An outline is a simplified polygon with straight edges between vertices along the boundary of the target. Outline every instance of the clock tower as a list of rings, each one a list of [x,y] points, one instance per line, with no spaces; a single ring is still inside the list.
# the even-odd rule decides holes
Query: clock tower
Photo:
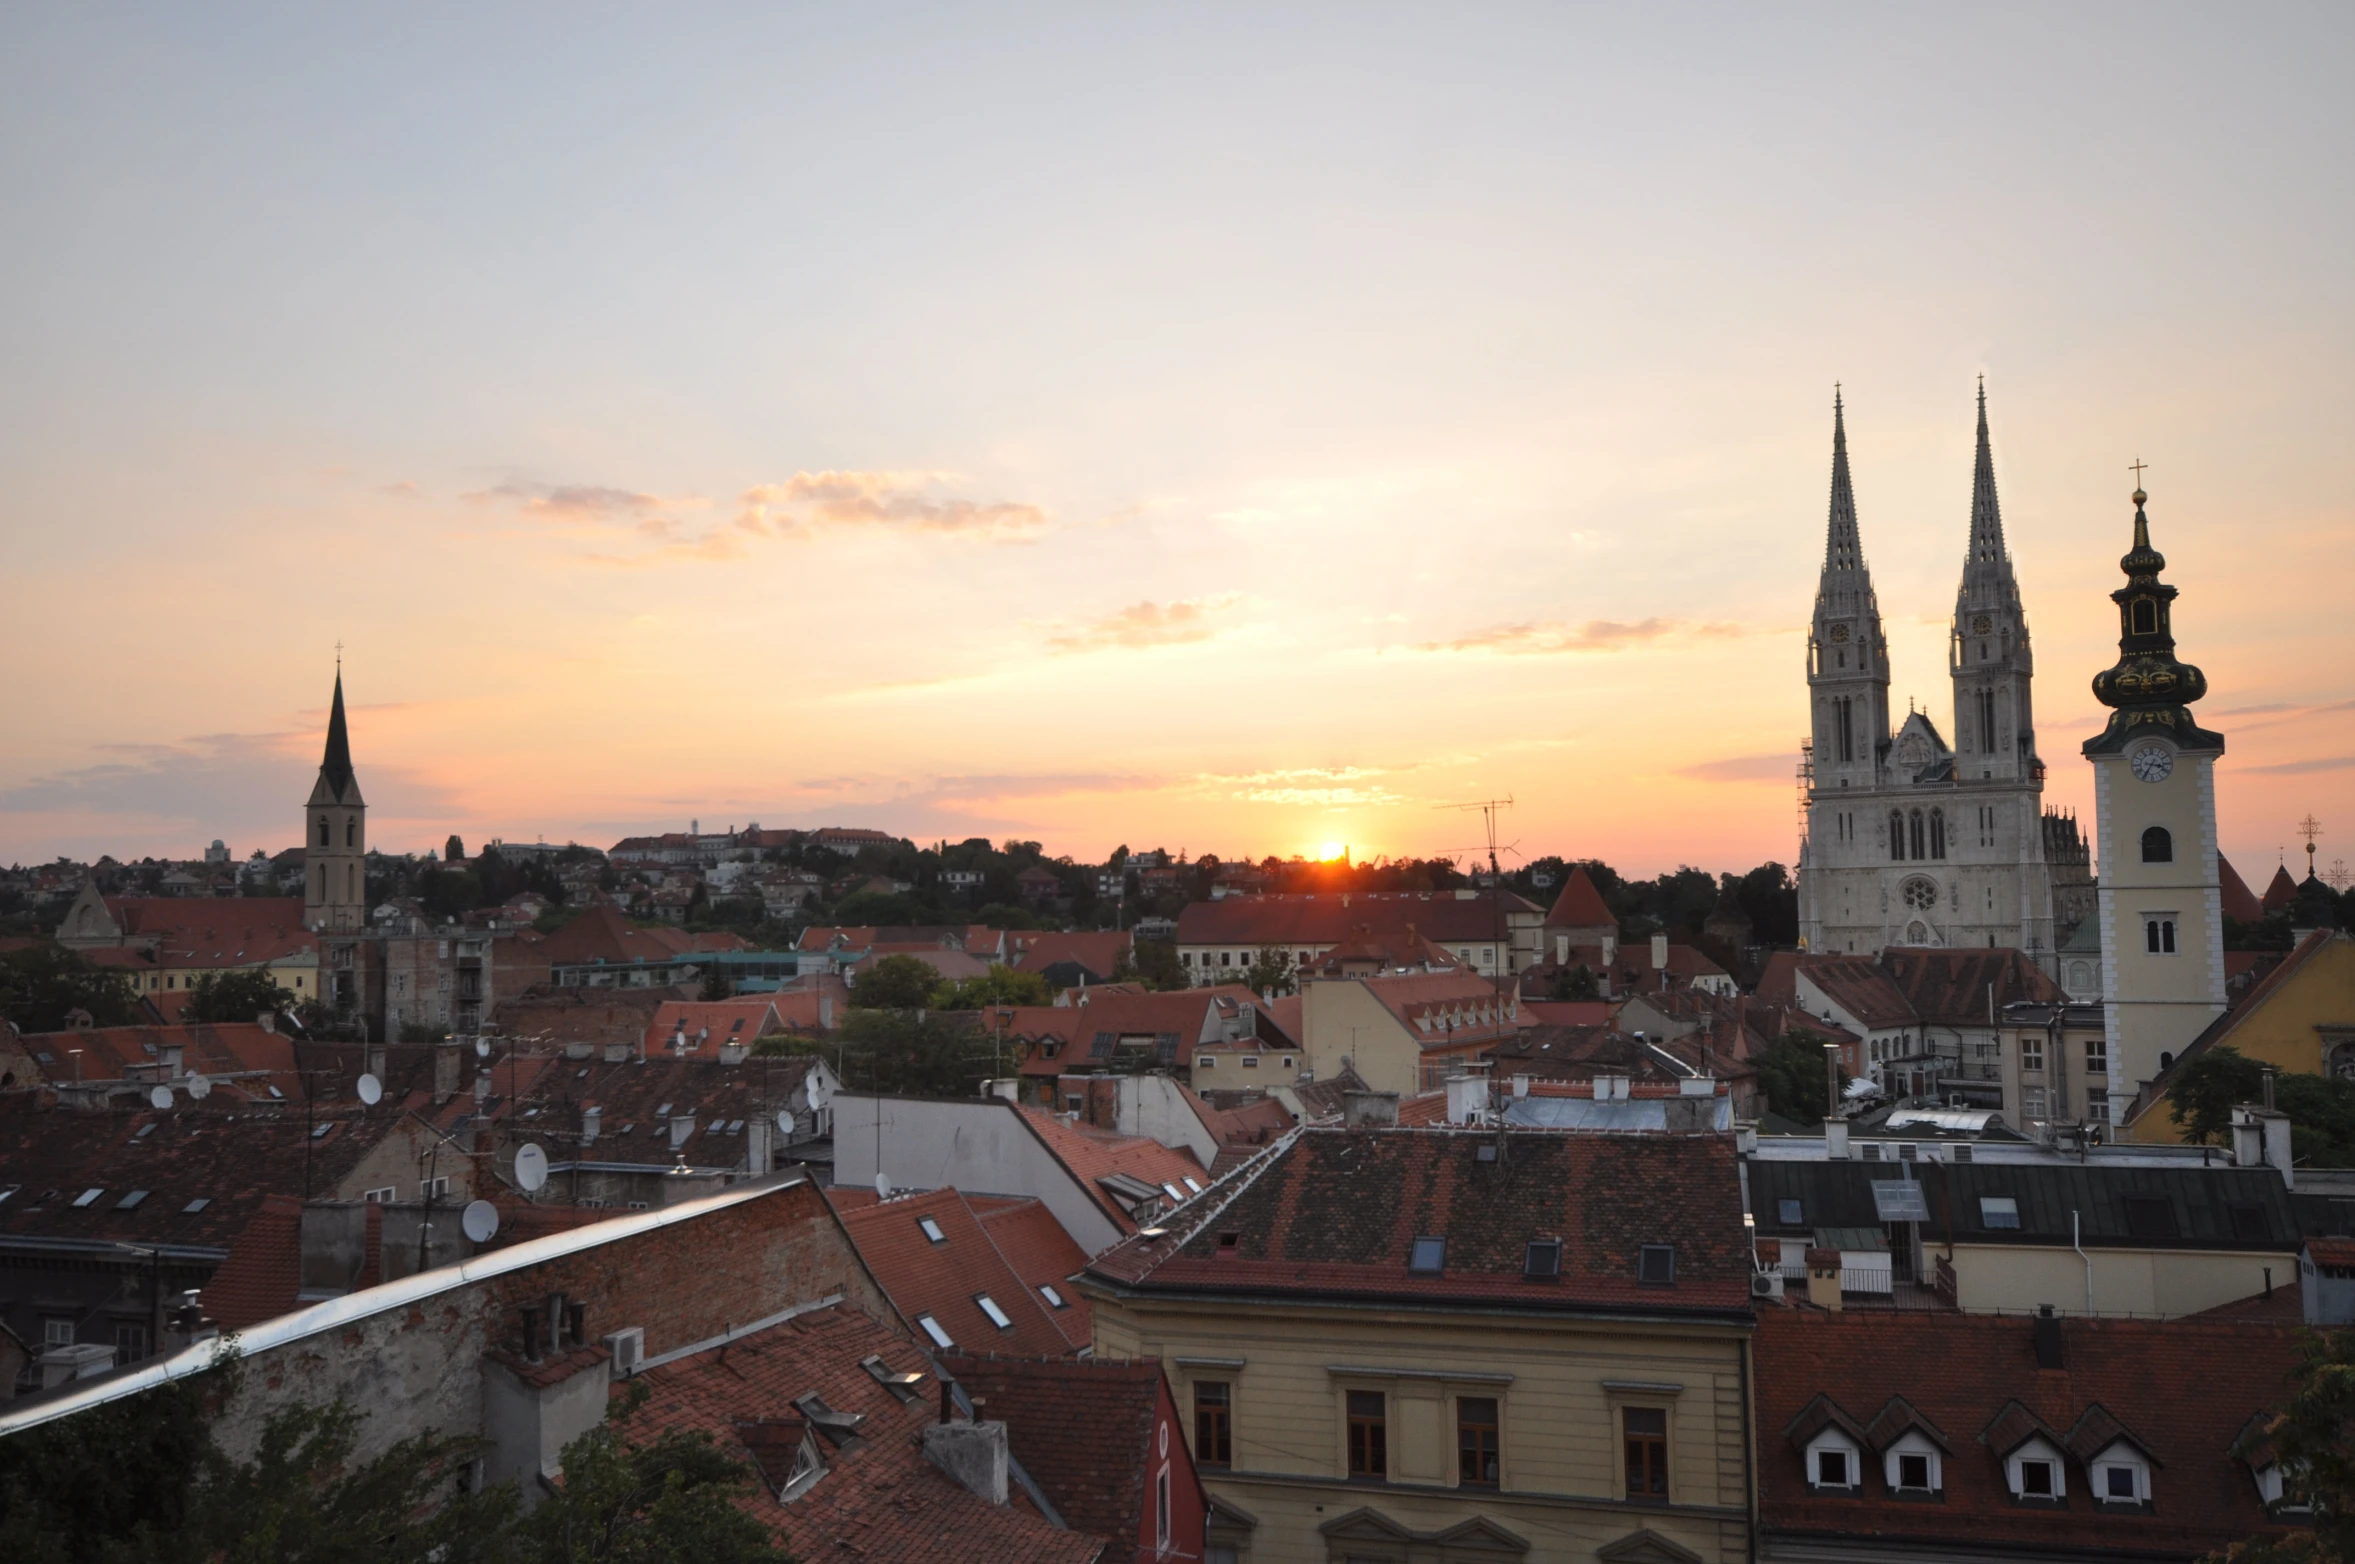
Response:
[[[2166,560],[2151,544],[2143,490],[2135,490],[2133,546],[2120,562],[2128,583],[2113,594],[2121,621],[2120,660],[2093,680],[2093,694],[2112,710],[2106,728],[2082,747],[2095,769],[2099,874],[2098,908],[2104,963],[2107,1103],[2090,1099],[2088,1117],[2118,1123],[2141,1086],[2156,1076],[2226,1008],[2213,765],[2225,749],[2224,737],[2199,727],[2188,707],[2207,692],[2203,673],[2176,658],[2170,611],[2178,589],[2160,579]],[[2086,1088],[2093,1095],[2102,1083],[2086,1060]]]

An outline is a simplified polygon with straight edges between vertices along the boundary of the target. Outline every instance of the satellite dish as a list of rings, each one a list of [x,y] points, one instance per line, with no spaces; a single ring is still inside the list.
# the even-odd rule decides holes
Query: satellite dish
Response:
[[[778,1128],[781,1133],[789,1137],[794,1133],[795,1125],[791,1109],[780,1109],[775,1116]]]
[[[212,1084],[207,1077],[199,1074],[189,1076],[185,1086],[191,1098],[201,1100],[208,1096],[212,1090]]]
[[[888,1200],[893,1190],[887,1174],[879,1170],[875,1177],[875,1186],[879,1198]]]
[[[479,1199],[469,1203],[462,1212],[461,1225],[466,1237],[476,1243],[486,1242],[497,1233],[499,1225],[499,1212],[489,1201]]]
[[[373,1106],[379,1103],[383,1096],[383,1087],[381,1081],[372,1073],[363,1073],[357,1080],[357,1095],[365,1105]]]
[[[475,1050],[479,1058],[488,1058],[491,1051],[489,1038],[478,1035],[475,1040]]]
[[[548,1160],[544,1149],[536,1143],[527,1143],[518,1149],[514,1163],[514,1170],[517,1183],[526,1193],[535,1192],[545,1185],[548,1177]]]
[[[151,1105],[159,1111],[168,1110],[172,1105],[173,1098],[169,1087],[159,1084],[152,1088],[149,1097]]]

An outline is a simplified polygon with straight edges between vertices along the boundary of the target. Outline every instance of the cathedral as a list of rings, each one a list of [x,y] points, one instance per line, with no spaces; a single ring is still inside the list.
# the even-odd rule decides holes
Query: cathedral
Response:
[[[2031,642],[2000,517],[1982,384],[1967,548],[1950,632],[1951,742],[1927,711],[1913,710],[1893,729],[1887,644],[1861,538],[1848,463],[1843,406],[1836,396],[1828,537],[1806,654],[1812,725],[1801,766],[1805,813],[1798,880],[1802,942],[1809,952],[1873,955],[1888,947],[2014,947],[2052,971],[2057,947],[2094,908],[2087,846],[2073,818],[2043,808],[2044,763],[2037,752],[2033,716]]]

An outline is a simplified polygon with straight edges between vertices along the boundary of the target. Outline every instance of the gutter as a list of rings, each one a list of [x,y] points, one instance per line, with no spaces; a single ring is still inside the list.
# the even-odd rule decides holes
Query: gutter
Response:
[[[2092,1261],[2080,1242],[2080,1212],[2072,1208],[2072,1246],[2084,1262],[2086,1279],[2085,1286],[2086,1297],[2085,1312],[2090,1316],[2093,1312],[2094,1279]]]

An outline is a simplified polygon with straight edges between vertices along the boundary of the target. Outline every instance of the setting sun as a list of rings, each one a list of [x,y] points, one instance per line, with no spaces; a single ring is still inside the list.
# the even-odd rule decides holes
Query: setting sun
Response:
[[[1318,849],[1315,856],[1320,862],[1333,862],[1344,858],[1348,851],[1347,845],[1339,842],[1325,842]]]

